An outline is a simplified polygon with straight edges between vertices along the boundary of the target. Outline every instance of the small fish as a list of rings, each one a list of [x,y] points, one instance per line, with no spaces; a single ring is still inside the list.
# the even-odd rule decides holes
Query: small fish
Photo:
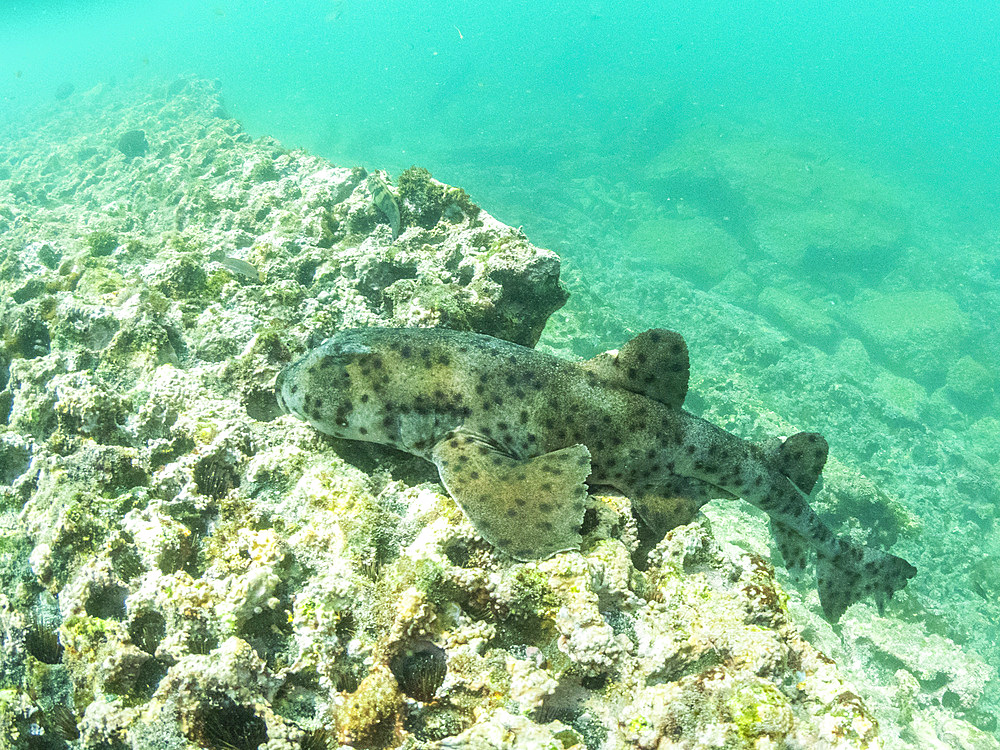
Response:
[[[487,542],[521,561],[579,548],[588,486],[611,486],[629,497],[640,521],[658,535],[692,519],[702,505],[714,498],[744,498],[768,514],[776,544],[791,572],[801,572],[814,550],[821,605],[828,620],[837,621],[850,604],[872,595],[879,610],[917,571],[904,559],[836,537],[807,503],[826,461],[828,446],[818,433],[801,433],[763,446],[744,440],[682,409],[689,380],[688,352],[681,335],[659,328],[637,335],[620,349],[577,364],[488,336],[440,329],[370,329],[344,330],[284,369],[275,380],[278,405],[329,436],[390,445],[435,463],[444,486]]]
[[[216,262],[235,274],[239,275],[257,282],[260,282],[260,273],[256,267],[246,261],[226,255],[223,250],[218,249],[209,254],[209,260]]]
[[[392,230],[392,237],[394,241],[398,236],[400,231],[400,213],[397,202],[385,182],[377,174],[373,174],[368,177],[368,186],[375,206],[387,219]]]

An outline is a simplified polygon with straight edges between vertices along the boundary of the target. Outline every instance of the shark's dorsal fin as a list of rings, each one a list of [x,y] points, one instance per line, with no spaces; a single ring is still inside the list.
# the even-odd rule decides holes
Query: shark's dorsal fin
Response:
[[[681,334],[665,329],[651,329],[634,337],[618,351],[605,352],[584,363],[585,368],[605,382],[633,392],[641,394],[674,408],[681,408],[687,392],[689,376],[689,362],[686,344]]]
[[[825,439],[818,433],[799,432],[789,437],[778,448],[776,458],[778,470],[787,477],[801,490],[807,495],[811,493],[817,482],[824,467],[828,454],[828,445]]]

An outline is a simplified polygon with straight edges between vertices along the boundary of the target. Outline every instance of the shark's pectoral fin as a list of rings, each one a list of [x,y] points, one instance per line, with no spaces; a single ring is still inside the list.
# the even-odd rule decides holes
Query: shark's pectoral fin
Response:
[[[807,540],[788,526],[772,518],[770,522],[770,528],[775,544],[783,559],[787,570],[795,578],[800,578],[805,571],[808,561],[808,556],[811,548]]]
[[[581,542],[580,530],[585,508],[587,492],[585,481],[591,472],[590,451],[580,444],[529,459],[517,459],[488,440],[460,427],[432,448],[432,459],[438,468],[443,484],[485,540],[519,560],[546,558],[560,551],[578,549]]]
[[[584,363],[583,367],[605,382],[648,397],[674,408],[681,408],[687,393],[689,377],[689,360],[686,344],[681,334],[665,329],[651,329],[634,337],[618,351],[606,352]]]
[[[663,535],[675,527],[691,522],[704,504],[713,499],[722,498],[734,499],[736,496],[711,484],[697,479],[680,476],[672,476],[669,481],[658,486],[652,491],[638,494],[633,500],[633,508],[637,516],[652,530],[659,535]]]

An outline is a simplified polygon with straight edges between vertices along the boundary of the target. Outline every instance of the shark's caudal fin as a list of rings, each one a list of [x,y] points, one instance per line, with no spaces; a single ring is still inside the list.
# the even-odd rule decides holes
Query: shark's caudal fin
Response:
[[[916,568],[905,560],[887,553],[845,544],[845,550],[833,558],[820,556],[817,561],[818,592],[825,616],[831,622],[837,622],[849,605],[873,595],[880,614],[883,614],[885,603],[917,573]]]
[[[835,623],[850,605],[872,595],[881,614],[894,592],[904,587],[909,579],[916,574],[916,568],[901,558],[880,551],[856,546],[844,539],[837,543],[839,550],[836,554],[825,553],[818,548],[816,568],[821,605],[827,619]],[[801,432],[779,442],[772,441],[760,447],[776,469],[790,480],[807,497],[817,485],[828,455],[827,443],[820,434]],[[772,535],[790,574],[799,578],[805,570],[809,554],[810,542],[782,520],[771,518]]]

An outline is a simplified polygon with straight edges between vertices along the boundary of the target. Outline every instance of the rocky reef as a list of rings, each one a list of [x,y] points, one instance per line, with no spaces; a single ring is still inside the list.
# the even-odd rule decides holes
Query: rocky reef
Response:
[[[369,324],[448,326],[535,345],[549,316],[565,302],[559,259],[417,167],[396,176],[346,167],[248,135],[224,113],[216,85],[187,78],[151,90],[101,87],[51,105],[36,127],[2,141],[0,163],[0,746],[14,748],[238,748],[677,748],[879,747],[879,723],[839,666],[802,637],[803,605],[791,603],[764,551],[719,543],[708,519],[677,529],[643,556],[626,498],[591,496],[582,550],[527,565],[500,556],[482,540],[419,459],[327,438],[275,409],[272,381],[284,363],[340,328]],[[898,658],[899,710],[920,717],[923,683],[937,681],[941,701],[973,709],[993,671],[976,659],[953,660],[959,649],[940,635],[914,641],[911,625],[888,631],[854,618],[852,643],[890,651]],[[935,662],[922,658],[922,648],[944,655]]]
[[[677,140],[654,165],[658,176],[639,191],[618,166],[607,165],[608,177],[564,173],[530,181],[534,202],[509,179],[489,199],[499,212],[516,212],[533,227],[533,236],[564,255],[563,279],[573,296],[549,321],[538,347],[566,356],[590,357],[627,339],[632,332],[663,325],[685,332],[691,354],[691,384],[685,408],[754,441],[811,429],[823,433],[832,446],[823,486],[812,502],[841,535],[888,546],[917,565],[920,573],[880,617],[868,606],[849,609],[844,627],[832,629],[816,615],[815,592],[777,571],[792,616],[806,638],[834,660],[877,720],[882,747],[998,747],[1000,594],[996,574],[1000,558],[995,530],[1000,490],[996,412],[996,327],[988,321],[1000,314],[995,232],[956,233],[959,222],[946,221],[942,199],[907,185],[893,205],[907,207],[908,234],[893,263],[879,268],[842,257],[838,273],[810,273],[810,268],[777,261],[730,223],[742,215],[746,229],[755,215],[735,210],[745,203],[739,180],[728,180],[730,158],[761,167],[760,180],[767,181],[768,160],[753,161],[765,148],[788,149],[793,142],[804,172],[824,158],[857,175],[848,156],[814,133],[786,140],[742,122],[731,122],[722,135],[699,120],[690,137]],[[714,502],[705,508],[718,542],[763,556],[772,556],[768,526],[738,502]],[[700,172],[716,174],[711,192],[668,171],[693,142],[699,142]],[[667,243],[677,238],[721,257],[701,259]],[[692,224],[691,230],[656,236],[658,220]],[[730,235],[728,240],[704,242],[708,223]],[[787,210],[782,203],[761,203],[755,212]],[[460,166],[477,183],[474,161]],[[704,269],[731,267],[722,279]],[[734,238],[744,254],[731,253]],[[742,157],[731,142],[745,145]]]

